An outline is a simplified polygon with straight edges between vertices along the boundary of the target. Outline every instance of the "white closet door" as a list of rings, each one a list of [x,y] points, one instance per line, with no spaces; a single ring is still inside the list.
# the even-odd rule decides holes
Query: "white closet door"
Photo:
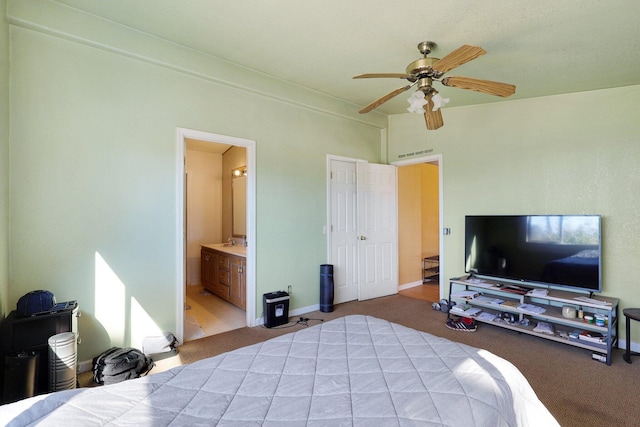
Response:
[[[359,284],[359,300],[369,299],[398,293],[397,199],[397,166],[365,163],[357,163],[358,232]]]
[[[351,161],[330,160],[330,169],[330,198],[330,218],[331,250],[330,256],[331,262],[334,266],[334,303],[341,303],[358,299],[358,269],[357,210],[356,163]]]

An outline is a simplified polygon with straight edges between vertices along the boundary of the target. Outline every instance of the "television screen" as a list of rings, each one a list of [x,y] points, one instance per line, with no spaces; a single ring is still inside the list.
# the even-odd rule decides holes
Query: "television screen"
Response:
[[[601,293],[601,217],[597,215],[510,215],[508,216],[465,216],[465,272],[484,276],[549,285],[569,287]]]

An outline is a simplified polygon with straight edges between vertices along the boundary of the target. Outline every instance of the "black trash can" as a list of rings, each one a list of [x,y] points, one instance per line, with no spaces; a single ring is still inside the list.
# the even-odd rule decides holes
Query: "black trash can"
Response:
[[[4,375],[3,402],[8,403],[14,402],[22,399],[34,396],[37,379],[39,357],[39,353],[31,351],[7,355],[5,357]]]
[[[286,324],[289,320],[289,296],[287,292],[283,291],[273,292],[264,294],[263,297],[264,325],[269,328]]]
[[[320,267],[320,312],[332,312],[333,310],[334,289],[333,272],[333,265],[329,264],[322,264]]]

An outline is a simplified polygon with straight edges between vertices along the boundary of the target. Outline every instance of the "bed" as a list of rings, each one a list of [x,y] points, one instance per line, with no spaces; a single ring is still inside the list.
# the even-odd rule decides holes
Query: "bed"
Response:
[[[539,400],[523,375],[511,363],[488,352],[370,316],[351,315],[330,321],[260,343],[149,376],[108,386],[70,390],[34,397],[0,407],[0,419],[12,426],[38,425],[111,426],[177,426],[182,425],[263,426],[498,426],[559,425]]]

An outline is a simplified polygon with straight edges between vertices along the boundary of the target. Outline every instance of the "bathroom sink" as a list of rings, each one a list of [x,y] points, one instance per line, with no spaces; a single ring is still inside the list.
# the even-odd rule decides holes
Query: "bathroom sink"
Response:
[[[224,252],[235,255],[246,257],[247,248],[242,245],[233,245],[229,243],[219,243],[215,244],[204,244],[200,246],[204,247]]]

